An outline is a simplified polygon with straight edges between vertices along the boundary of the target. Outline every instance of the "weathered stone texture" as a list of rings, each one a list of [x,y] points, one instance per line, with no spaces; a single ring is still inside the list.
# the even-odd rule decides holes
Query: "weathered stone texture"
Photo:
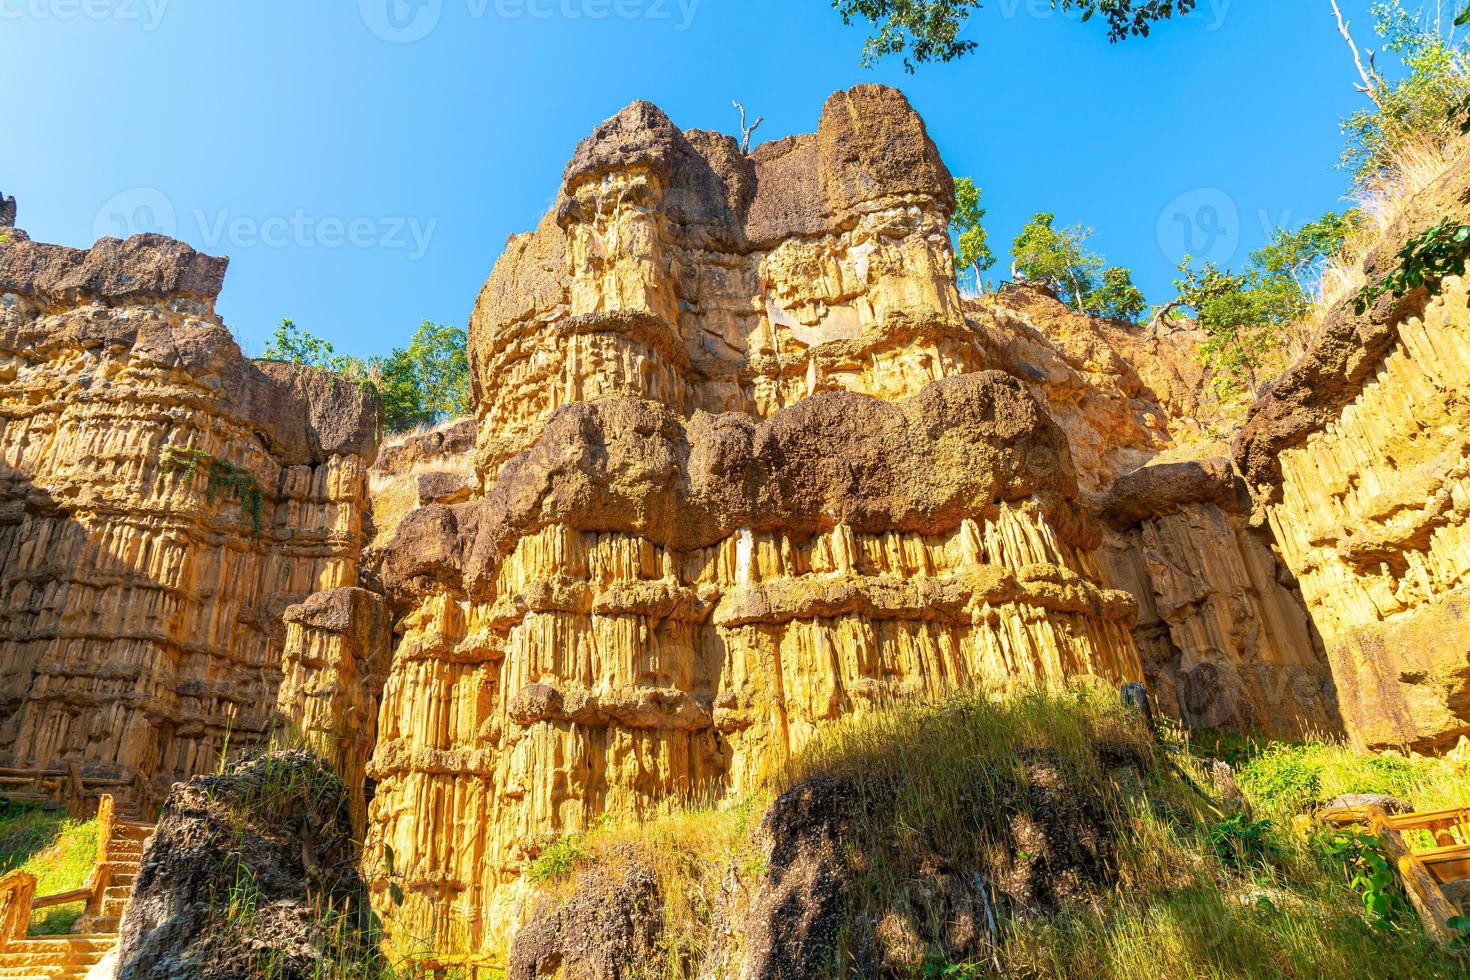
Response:
[[[1189,331],[1155,335],[1143,327],[1093,319],[1068,308],[1036,286],[1015,285],[968,303],[972,321],[983,330],[997,365],[1033,384],[1064,434],[1077,471],[1080,495],[1103,519],[1107,530],[1097,556],[1102,585],[1132,594],[1141,607],[1134,635],[1149,688],[1162,708],[1189,725],[1293,735],[1341,730],[1332,680],[1320,639],[1290,573],[1273,553],[1266,536],[1247,527],[1245,494],[1221,446],[1207,441],[1203,375],[1194,352],[1200,336]]]
[[[677,130],[654,106],[633,104],[577,148],[556,208],[533,234],[513,238],[482,292],[469,330],[482,492],[466,501],[421,490],[384,548],[382,570],[401,633],[382,703],[369,852],[392,847],[405,901],[385,875],[372,885],[401,938],[449,934],[468,947],[500,948],[521,914],[521,871],[548,841],[609,813],[650,815],[671,802],[716,800],[757,787],[828,723],[893,699],[938,697],[961,689],[1061,683],[1075,674],[1138,679],[1131,596],[1101,587],[1095,553],[1101,532],[1083,506],[1066,434],[1027,383],[993,367],[994,342],[963,315],[946,231],[953,186],[917,116],[896,91],[865,85],[830,99],[817,134],[783,140],[743,157],[729,137]]]
[[[768,415],[821,389],[840,388],[889,398],[912,394],[932,380],[985,367],[963,322],[946,229],[953,198],[952,182],[919,118],[897,90],[861,85],[828,101],[818,133],[770,143],[744,158],[731,137],[696,131],[681,134],[655,106],[638,102],[598,128],[575,152],[556,208],[534,233],[513,239],[484,288],[471,320],[470,345],[475,371],[483,471],[490,474],[533,442],[549,415],[562,405],[616,395],[649,398],[687,416],[697,410]]]
[[[376,742],[379,699],[391,659],[392,621],[383,595],[356,587],[345,587],[312,594],[305,602],[286,608],[283,617],[286,627],[281,680],[277,695],[279,716],[294,734],[332,763],[347,788],[353,825],[361,836],[366,824],[366,766]]]
[[[1462,394],[1470,378],[1470,318],[1465,281],[1450,279],[1442,295],[1426,303],[1420,293],[1419,310],[1394,324],[1392,346],[1364,372],[1357,394],[1320,427],[1282,449],[1274,468],[1254,467],[1256,474],[1280,473],[1279,483],[1264,483],[1259,500],[1283,556],[1296,574],[1326,644],[1349,732],[1369,746],[1449,744],[1470,731],[1470,447],[1470,410]],[[1249,429],[1241,447],[1243,466],[1254,465],[1258,430]],[[1277,403],[1271,395],[1258,407],[1257,418],[1269,418]]]
[[[46,766],[75,763],[96,774],[139,780],[154,790],[213,768],[223,745],[248,746],[271,726],[284,639],[281,611],[314,591],[356,584],[368,466],[376,444],[376,407],[364,390],[306,369],[248,362],[212,310],[226,261],[201,255],[179,242],[147,234],[127,240],[104,239],[85,252],[17,239],[0,246],[0,756],[7,765]],[[167,468],[170,445],[196,451],[248,473],[263,495],[258,527],[229,486],[209,491],[208,459],[196,474]]]

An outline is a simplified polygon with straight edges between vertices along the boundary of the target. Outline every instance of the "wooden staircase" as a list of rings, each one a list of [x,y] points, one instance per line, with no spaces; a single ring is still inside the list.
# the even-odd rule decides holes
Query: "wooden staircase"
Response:
[[[116,948],[121,917],[131,896],[146,844],[153,832],[153,826],[115,816],[112,797],[104,796],[99,806],[99,844],[97,861],[86,885],[78,891],[36,898],[34,877],[18,870],[0,879],[0,978],[7,980],[79,980],[88,976]],[[86,931],[62,936],[31,937],[26,935],[33,910],[82,901],[87,903],[86,912],[77,925]]]

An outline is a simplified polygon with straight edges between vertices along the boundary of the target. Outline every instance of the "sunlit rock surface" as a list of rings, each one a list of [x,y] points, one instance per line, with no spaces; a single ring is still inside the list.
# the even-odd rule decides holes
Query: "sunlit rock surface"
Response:
[[[536,232],[512,240],[477,302],[470,333],[482,492],[465,502],[424,500],[399,519],[380,566],[400,627],[373,760],[369,855],[392,853],[395,867],[373,882],[377,901],[405,942],[433,934],[467,947],[501,947],[518,917],[519,875],[545,844],[606,814],[650,814],[671,803],[720,800],[755,788],[828,723],[886,701],[1099,676],[1114,684],[1142,676],[1132,637],[1136,600],[1100,584],[1096,553],[1102,531],[1083,503],[1067,435],[1029,382],[1005,370],[987,333],[965,319],[946,231],[953,184],[917,116],[897,91],[866,85],[829,99],[818,133],[772,143],[743,158],[729,136],[677,130],[657,108],[635,103],[577,148],[556,206]]]
[[[172,783],[216,768],[222,747],[255,745],[274,727],[275,689],[281,677],[285,608],[319,590],[356,585],[366,506],[366,476],[376,445],[377,411],[365,391],[309,369],[247,361],[212,309],[227,263],[157,235],[101,240],[88,251],[40,244],[11,229],[0,244],[0,765],[24,768],[80,767],[85,776],[126,780],[138,802],[157,797]],[[203,453],[197,473],[169,464],[184,458],[169,447]],[[229,464],[235,477],[211,486],[212,459]],[[257,508],[239,486],[258,487]]]

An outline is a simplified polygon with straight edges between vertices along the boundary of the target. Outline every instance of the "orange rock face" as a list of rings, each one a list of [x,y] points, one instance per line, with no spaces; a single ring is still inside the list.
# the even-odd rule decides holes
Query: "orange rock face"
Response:
[[[374,883],[379,902],[403,937],[494,949],[510,938],[525,865],[548,842],[610,813],[650,815],[668,804],[725,799],[755,789],[828,723],[887,701],[1098,676],[1111,683],[1140,678],[1132,596],[1101,586],[1096,556],[1101,531],[1083,506],[1067,436],[1029,385],[998,365],[990,340],[964,319],[947,232],[953,185],[919,119],[896,91],[867,85],[831,98],[817,134],[778,141],[744,158],[729,137],[678,130],[654,107],[635,103],[577,148],[556,207],[535,233],[512,240],[481,295],[470,326],[482,492],[469,501],[422,504],[403,516],[384,552],[383,578],[401,621],[370,774],[375,781],[368,860],[391,849],[394,866]]]
[[[271,729],[285,636],[281,612],[314,591],[356,584],[369,467],[375,450],[376,409],[366,393],[303,368],[248,362],[212,310],[226,263],[159,236],[101,240],[89,252],[34,243],[14,231],[0,248],[0,718],[0,760],[23,768],[80,765],[84,775],[132,781],[143,798],[216,765],[223,746],[251,746]]]
[[[1236,460],[1254,491],[1257,517],[1269,526],[1288,565],[1296,574],[1329,655],[1346,727],[1364,745],[1427,748],[1452,744],[1470,730],[1470,581],[1470,482],[1470,415],[1463,394],[1470,372],[1470,322],[1466,282],[1451,276],[1435,298],[1420,288],[1399,299],[1387,294],[1360,317],[1348,303],[1324,316],[1310,351],[1256,403],[1236,448]],[[1367,279],[1376,282],[1398,265],[1397,251],[1440,220],[1470,222],[1465,190],[1470,174],[1461,160],[1424,191],[1404,202],[1365,263]]]

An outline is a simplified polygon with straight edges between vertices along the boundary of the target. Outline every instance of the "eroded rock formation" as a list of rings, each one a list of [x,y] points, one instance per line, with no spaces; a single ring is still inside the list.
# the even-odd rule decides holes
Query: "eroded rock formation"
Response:
[[[86,775],[135,781],[140,797],[155,797],[174,782],[213,769],[226,742],[240,749],[259,741],[272,726],[285,639],[282,611],[315,591],[356,585],[369,466],[375,451],[378,412],[367,392],[319,371],[247,361],[212,309],[227,264],[158,235],[102,240],[87,251],[40,244],[13,229],[0,247],[0,761],[23,768],[78,765]]]
[[[1462,393],[1470,377],[1470,318],[1465,281],[1451,277],[1434,299],[1422,287],[1399,299],[1387,294],[1361,317],[1347,304],[1326,316],[1307,355],[1258,401],[1238,443],[1236,459],[1255,492],[1258,516],[1268,523],[1286,561],[1296,573],[1330,658],[1345,721],[1351,733],[1365,745],[1429,747],[1451,743],[1470,731],[1470,463],[1470,409]],[[1470,204],[1465,193],[1470,171],[1461,161],[1424,193],[1405,201],[1365,264],[1369,282],[1378,281],[1394,267],[1403,244],[1441,220],[1470,222]]]
[[[373,763],[372,848],[391,847],[398,871],[373,883],[378,900],[402,934],[496,949],[508,939],[525,862],[556,836],[580,829],[603,813],[650,814],[671,803],[717,800],[754,789],[827,723],[890,699],[936,697],[966,687],[1056,683],[1083,673],[1118,681],[1139,677],[1132,597],[1100,586],[1096,557],[1101,532],[1082,502],[1067,436],[1027,382],[1001,369],[991,338],[965,320],[946,231],[953,185],[918,117],[896,90],[865,85],[829,99],[818,133],[769,144],[745,158],[725,135],[679,131],[653,106],[635,103],[577,148],[556,206],[536,232],[512,240],[481,295],[470,326],[481,494],[444,505],[421,493],[383,551],[383,579],[401,619]]]

